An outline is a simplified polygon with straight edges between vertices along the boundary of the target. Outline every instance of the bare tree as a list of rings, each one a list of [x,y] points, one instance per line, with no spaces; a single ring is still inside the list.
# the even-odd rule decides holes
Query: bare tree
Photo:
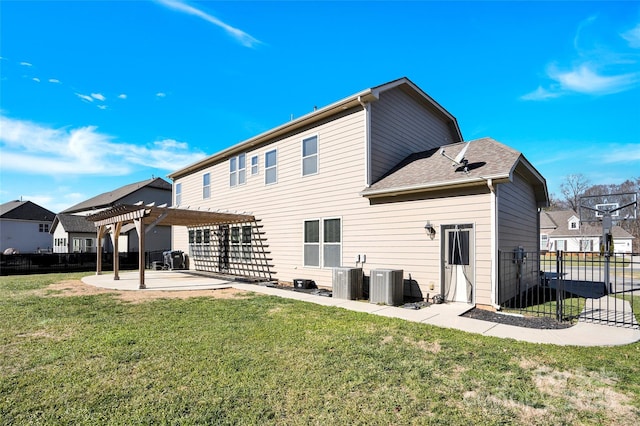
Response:
[[[544,210],[552,211],[561,210],[566,210],[570,208],[568,204],[559,196],[554,193],[550,193],[549,196],[549,205],[546,209],[545,207]]]
[[[566,176],[560,186],[560,190],[570,208],[577,212],[579,207],[580,197],[589,189],[590,185],[589,180],[582,174],[573,174]]]
[[[632,250],[635,253],[640,253],[640,219],[633,220],[625,220],[620,222],[619,225],[624,229],[635,237],[632,244],[633,245]],[[612,192],[619,193],[640,193],[640,177],[629,179],[619,185],[616,185]],[[636,206],[637,213],[640,206]]]

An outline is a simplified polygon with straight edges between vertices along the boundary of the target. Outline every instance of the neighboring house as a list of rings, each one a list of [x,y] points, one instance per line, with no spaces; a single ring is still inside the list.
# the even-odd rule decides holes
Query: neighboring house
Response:
[[[57,215],[52,228],[54,251],[58,253],[95,252],[97,245],[97,233],[96,228],[92,222],[86,220],[86,216],[117,205],[127,205],[139,203],[160,205],[164,204],[171,205],[172,191],[171,184],[161,178],[153,178],[147,180],[126,185],[115,190],[98,195],[69,208]],[[166,250],[171,247],[171,226],[156,226],[146,239],[145,251],[153,251]],[[127,226],[122,228],[118,246],[120,252],[138,252],[138,238],[134,236],[136,232],[134,226]],[[102,245],[104,251],[113,252],[113,247],[110,238],[106,238]]]
[[[559,210],[557,211],[545,211],[541,212],[540,229],[540,251],[555,251],[560,250],[572,252],[600,253],[603,229],[599,223],[581,223],[578,214],[572,210]],[[614,246],[614,253],[632,253],[632,245],[634,237],[618,225],[612,227],[612,234]]]
[[[407,78],[403,78],[361,92],[254,137],[171,174],[176,207],[251,213],[259,222],[259,226],[173,227],[173,248],[189,254],[191,268],[223,272],[230,257],[251,267],[250,245],[265,243],[273,271],[282,282],[308,278],[321,286],[331,286],[334,267],[361,267],[367,277],[375,269],[402,269],[406,284],[424,297],[442,294],[448,300],[495,306],[512,295],[512,282],[501,276],[502,289],[498,291],[499,251],[509,251],[522,247],[527,251],[538,251],[538,209],[549,204],[545,180],[520,153],[490,138],[478,139],[465,144],[455,118]],[[453,159],[466,147],[467,172],[440,153],[440,147]]]
[[[27,253],[50,252],[52,248],[52,240],[49,230],[56,214],[30,201],[25,201],[15,200],[0,205],[0,253],[4,253],[6,249],[13,249],[20,253]]]
[[[96,239],[97,235],[96,228],[93,223],[87,220],[85,216],[61,213],[56,216],[51,227],[51,233],[53,236],[53,253],[95,253],[97,245]],[[122,228],[119,244],[119,252],[128,252],[128,233],[132,230],[133,226],[128,226]],[[104,251],[109,252],[113,252],[113,246],[110,241],[105,241]]]

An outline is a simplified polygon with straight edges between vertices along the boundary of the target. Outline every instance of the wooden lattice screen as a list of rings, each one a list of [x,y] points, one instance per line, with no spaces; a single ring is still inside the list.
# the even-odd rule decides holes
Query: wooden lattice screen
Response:
[[[265,233],[258,219],[254,221],[230,224],[198,226],[188,227],[189,237],[189,256],[196,270],[200,271],[232,275],[260,281],[273,279],[271,260],[268,255]]]

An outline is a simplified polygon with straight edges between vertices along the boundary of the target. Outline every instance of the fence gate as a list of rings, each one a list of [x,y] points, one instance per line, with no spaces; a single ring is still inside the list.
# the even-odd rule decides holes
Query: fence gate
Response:
[[[544,254],[516,252],[500,252],[499,283],[499,303],[503,309],[517,311],[526,315],[541,315],[553,317],[559,321],[583,321],[623,327],[640,328],[638,320],[640,316],[640,255],[626,254],[616,254],[609,257],[602,256],[598,253],[570,252],[558,251]]]

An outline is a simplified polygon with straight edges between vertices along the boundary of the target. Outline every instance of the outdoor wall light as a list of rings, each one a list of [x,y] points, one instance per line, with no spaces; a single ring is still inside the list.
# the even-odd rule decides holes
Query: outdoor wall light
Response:
[[[425,230],[429,235],[431,239],[434,239],[436,233],[436,229],[435,228],[428,220],[424,227]]]

